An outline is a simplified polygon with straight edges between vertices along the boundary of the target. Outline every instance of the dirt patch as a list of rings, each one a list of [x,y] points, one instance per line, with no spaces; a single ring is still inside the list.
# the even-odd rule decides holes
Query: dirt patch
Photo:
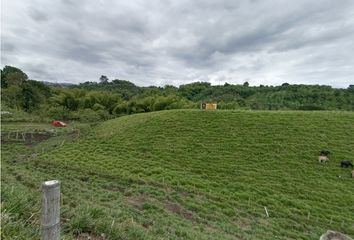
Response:
[[[138,209],[142,209],[144,204],[148,201],[147,197],[142,195],[140,196],[134,196],[128,197],[126,201],[131,205],[136,208]]]
[[[176,214],[180,215],[189,220],[193,220],[194,218],[194,213],[188,210],[176,203],[167,202],[166,204],[165,202],[165,208],[171,212],[172,212]]]
[[[112,184],[106,184],[108,185],[103,185],[102,187],[107,190],[110,191],[124,192],[126,189],[126,187],[124,186],[120,186]],[[102,177],[106,177],[108,176],[104,176]],[[93,176],[93,173],[92,174]]]
[[[239,219],[233,222],[233,223],[241,229],[244,230],[251,230],[252,228],[252,224],[251,220],[247,219]]]
[[[352,238],[350,238],[350,237],[343,234],[339,232],[331,231],[333,230],[329,230],[319,238],[321,239],[319,240],[352,240]]]
[[[270,224],[268,219],[266,218],[262,219],[264,218],[261,218],[259,219],[257,224],[261,224],[260,225],[268,227]]]
[[[47,140],[51,137],[52,137],[51,134],[47,133],[36,133],[32,135],[29,133],[27,133],[25,139],[26,144],[30,145],[31,144],[35,142],[41,142]]]

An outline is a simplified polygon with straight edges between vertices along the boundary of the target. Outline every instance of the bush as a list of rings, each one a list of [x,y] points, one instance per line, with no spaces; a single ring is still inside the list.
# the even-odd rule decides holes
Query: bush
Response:
[[[108,111],[104,110],[99,110],[95,112],[100,116],[101,121],[102,120],[107,120],[111,118],[112,118],[112,117],[111,113],[110,115]]]
[[[322,107],[317,105],[301,105],[303,106],[299,106],[298,109],[299,110],[324,110],[326,109]]]
[[[229,110],[233,110],[238,108],[238,106],[237,102],[221,102],[219,103],[218,103],[217,107],[219,108],[217,109]]]
[[[28,113],[20,110],[16,110],[7,108],[1,110],[1,121],[4,122],[46,122],[49,120],[45,117],[43,117],[43,116],[40,112]]]
[[[73,116],[72,112],[65,108],[61,106],[52,106],[44,110],[45,114],[49,117],[50,117],[54,119],[61,120],[68,120],[73,118]]]
[[[73,113],[73,115],[72,119],[75,120],[73,119],[83,122],[96,122],[101,120],[102,118],[100,115],[98,111],[97,112],[92,110],[93,109],[81,109]]]
[[[113,112],[114,114],[119,115],[124,115],[128,113],[128,102],[124,101],[124,102],[118,104],[114,107]]]
[[[94,111],[103,110],[105,110],[105,107],[103,105],[96,103],[95,103],[92,108]]]

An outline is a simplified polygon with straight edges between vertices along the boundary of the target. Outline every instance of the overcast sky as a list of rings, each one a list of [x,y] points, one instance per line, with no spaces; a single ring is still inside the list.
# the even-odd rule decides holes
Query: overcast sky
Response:
[[[284,83],[321,84],[344,87],[354,83],[354,0],[243,0],[239,1],[231,0],[100,0],[1,0],[1,66],[10,65],[21,68],[33,79],[55,82],[74,82],[97,81],[101,75],[106,75],[111,79],[124,79],[129,80],[140,86],[173,84],[178,85],[195,81],[206,81],[216,84],[232,83],[237,84],[247,81],[252,85],[278,85]]]

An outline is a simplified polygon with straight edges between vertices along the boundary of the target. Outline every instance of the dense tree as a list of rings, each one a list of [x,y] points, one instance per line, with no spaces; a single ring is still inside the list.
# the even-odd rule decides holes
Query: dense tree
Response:
[[[199,97],[197,96],[202,93],[204,91],[211,88],[211,84],[207,82],[196,82],[194,83],[182,85],[179,88],[179,92],[181,95],[181,96],[185,97],[190,100],[193,100]]]
[[[25,81],[29,78],[28,77],[23,71],[18,68],[10,66],[5,66],[3,70],[1,72],[1,88],[6,88],[11,85],[20,85]]]
[[[105,84],[108,83],[109,80],[107,76],[103,75],[101,75],[100,79],[99,77],[99,81],[101,84]]]
[[[28,76],[21,70],[17,68],[9,66],[5,66],[1,73],[1,90],[3,98],[4,104],[16,109],[22,109],[25,111],[29,112],[39,108],[40,104],[44,102],[51,95],[51,91],[49,87],[40,82],[32,80],[28,80]]]

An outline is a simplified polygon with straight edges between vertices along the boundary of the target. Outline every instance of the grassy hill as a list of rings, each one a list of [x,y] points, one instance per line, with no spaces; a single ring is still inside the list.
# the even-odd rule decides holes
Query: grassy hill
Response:
[[[104,122],[71,142],[54,145],[46,151],[41,151],[47,141],[29,147],[22,144],[2,144],[2,211],[7,215],[2,217],[2,236],[10,238],[17,234],[20,239],[36,239],[39,214],[40,192],[39,188],[41,180],[58,179],[62,182],[63,202],[62,221],[64,234],[67,239],[77,236],[84,237],[90,235],[100,239],[196,239],[316,239],[328,229],[339,230],[354,237],[354,181],[350,176],[351,169],[341,169],[338,162],[343,159],[354,160],[354,112],[224,111],[175,110],[132,115]],[[319,164],[317,159],[320,149],[329,149],[332,153],[329,164]],[[269,211],[269,218],[265,213],[264,206]],[[29,156],[35,152],[36,156],[29,158],[22,155]]]

